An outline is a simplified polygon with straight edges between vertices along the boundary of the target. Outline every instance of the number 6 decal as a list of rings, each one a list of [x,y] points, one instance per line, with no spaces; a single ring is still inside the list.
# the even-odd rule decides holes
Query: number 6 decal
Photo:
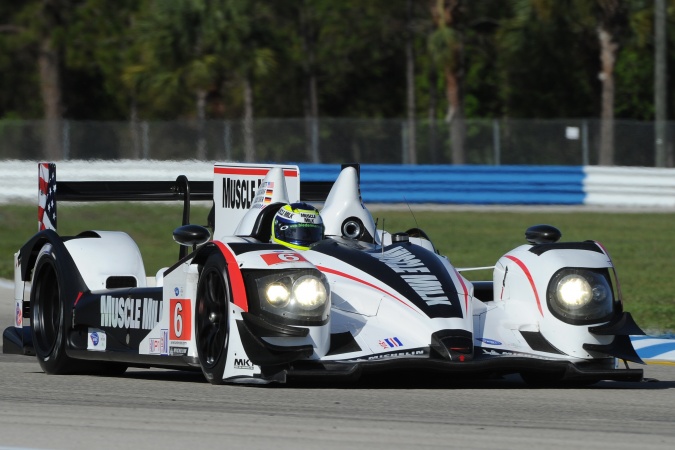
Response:
[[[303,256],[296,252],[275,252],[260,255],[267,265],[271,266],[271,265],[287,263],[293,263],[308,262]]]
[[[171,313],[170,336],[170,340],[180,340],[185,341],[191,339],[191,325],[192,321],[191,314],[191,301],[188,299],[170,299],[170,315]]]

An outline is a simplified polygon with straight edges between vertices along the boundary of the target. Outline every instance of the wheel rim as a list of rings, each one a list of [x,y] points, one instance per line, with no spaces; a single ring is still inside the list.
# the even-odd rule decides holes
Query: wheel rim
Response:
[[[226,300],[228,296],[221,272],[212,268],[202,275],[202,282],[199,287],[198,297],[197,330],[199,355],[203,365],[208,368],[212,368],[219,362],[225,347],[227,336],[227,321]]]
[[[51,265],[45,265],[39,275],[36,288],[33,292],[36,297],[34,304],[35,310],[33,313],[33,326],[36,339],[37,349],[45,356],[51,354],[57,342],[60,331],[62,319],[62,311],[60,305],[58,280],[55,271]]]

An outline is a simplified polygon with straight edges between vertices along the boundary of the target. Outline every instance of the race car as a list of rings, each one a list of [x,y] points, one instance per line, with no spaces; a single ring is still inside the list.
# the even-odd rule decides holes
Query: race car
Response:
[[[640,381],[644,371],[628,367],[628,361],[642,363],[628,336],[644,334],[623,308],[618,280],[609,253],[598,241],[560,242],[561,232],[551,225],[534,225],[525,232],[526,243],[508,252],[491,265],[492,279],[473,283],[461,274],[473,268],[458,268],[438,252],[427,234],[418,228],[392,233],[379,228],[361,199],[359,165],[344,165],[334,182],[301,182],[298,165],[215,163],[212,182],[192,181],[180,175],[175,182],[56,181],[56,164],[43,162],[39,165],[40,229],[15,255],[15,324],[3,332],[3,352],[36,355],[43,372],[50,374],[82,373],[121,374],[129,367],[153,367],[201,370],[208,382],[263,384],[305,377],[357,378],[364,372],[399,370],[453,377],[519,374],[529,385],[590,384],[603,380]],[[183,200],[183,219],[172,235],[180,247],[179,258],[153,275],[147,275],[137,244],[122,231],[86,230],[75,236],[60,236],[56,230],[56,201]],[[289,205],[302,201],[320,201],[322,234],[307,247],[281,245],[275,236],[275,218]],[[196,200],[213,201],[207,227],[190,223],[190,203]],[[309,223],[319,223],[313,213],[302,216]]]

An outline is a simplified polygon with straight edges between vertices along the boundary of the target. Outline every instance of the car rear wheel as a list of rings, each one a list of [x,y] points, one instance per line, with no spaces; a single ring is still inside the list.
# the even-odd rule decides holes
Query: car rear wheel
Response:
[[[207,380],[213,384],[222,384],[226,361],[229,332],[228,327],[228,308],[230,301],[230,288],[224,258],[218,254],[213,254],[207,259],[200,276],[197,290],[195,322],[197,351],[202,370]]]
[[[61,285],[56,261],[53,252],[49,251],[41,256],[35,268],[30,297],[31,313],[31,326],[33,342],[38,361],[43,371],[48,374],[63,374],[72,372],[74,368],[74,361],[66,355],[65,348],[66,343],[65,316],[66,309],[63,301]]]
[[[122,363],[102,361],[87,361],[73,359],[66,354],[67,337],[68,309],[64,301],[63,288],[63,283],[56,257],[51,249],[51,245],[47,244],[43,249],[34,270],[30,298],[31,320],[31,329],[33,344],[38,361],[44,373],[57,375],[78,373],[111,376],[122,375],[127,369],[127,365]]]

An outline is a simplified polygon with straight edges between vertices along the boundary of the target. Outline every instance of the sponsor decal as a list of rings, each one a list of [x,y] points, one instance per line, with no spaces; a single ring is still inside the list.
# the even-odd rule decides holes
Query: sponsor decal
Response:
[[[158,323],[162,313],[162,301],[150,298],[115,297],[108,295],[102,295],[100,299],[100,326],[103,327],[133,329],[141,329],[150,330]]]
[[[287,263],[308,262],[303,256],[298,253],[294,252],[275,252],[273,253],[268,253],[260,255],[267,265],[270,266],[278,264]]]
[[[178,296],[180,293],[180,291],[178,287],[176,287],[175,286],[174,291],[175,296]]]
[[[16,304],[15,326],[19,327],[22,326],[22,310],[21,303],[23,302],[17,301]]]
[[[539,355],[530,354],[521,352],[515,352],[506,350],[494,349],[488,349],[482,348],[482,354],[492,356],[515,357],[522,357],[540,360],[553,361],[557,358],[552,358]]]
[[[161,353],[160,346],[161,346],[160,342],[160,338],[153,338],[149,339],[149,353],[152,354],[159,354]]]
[[[169,355],[172,356],[187,356],[189,350],[185,347],[170,347],[169,351]]]
[[[289,219],[292,219],[294,215],[294,213],[290,211],[288,211],[282,208],[282,209],[279,210],[277,214],[279,214],[279,215]]]
[[[168,355],[168,329],[162,329],[161,333],[159,338],[153,338],[149,339],[149,354],[157,354]]]
[[[316,220],[316,214],[310,213],[300,213],[300,215],[303,219],[305,223],[311,223],[313,224]]]
[[[496,345],[494,346],[502,345],[502,343],[498,341],[492,339],[486,338],[477,338],[477,340],[489,345]]]
[[[417,357],[426,355],[424,349],[416,349],[418,350],[401,351],[384,353],[375,355],[372,355],[367,358],[369,360],[375,360],[388,358],[407,357]]]
[[[106,351],[106,333],[103,331],[89,328],[88,335],[87,350],[96,351]]]
[[[234,368],[237,369],[253,370],[254,366],[249,359],[238,358],[234,358]]]
[[[274,182],[265,182],[260,184],[255,194],[255,198],[253,200],[253,204],[261,204],[268,205],[271,201],[274,190]]]
[[[162,329],[161,332],[160,342],[161,354],[166,355],[167,355],[169,351],[168,348],[168,329]]]
[[[394,338],[387,338],[379,341],[379,345],[384,349],[391,348],[399,347],[403,346],[403,343],[396,337],[392,337]]]
[[[452,305],[444,291],[441,283],[435,275],[429,273],[430,271],[421,260],[403,247],[398,246],[381,253],[368,253],[373,257],[377,258],[397,273],[403,274],[400,277],[405,280],[414,291],[426,302],[428,306],[441,305]]]
[[[248,180],[232,179],[227,177],[222,179],[222,207],[230,209],[242,209],[246,210],[250,208],[255,198],[256,190],[261,183],[262,178],[255,180]]]
[[[187,299],[170,299],[170,326],[169,335],[171,340],[187,341],[191,339],[191,326],[192,322],[191,311],[191,300]]]

